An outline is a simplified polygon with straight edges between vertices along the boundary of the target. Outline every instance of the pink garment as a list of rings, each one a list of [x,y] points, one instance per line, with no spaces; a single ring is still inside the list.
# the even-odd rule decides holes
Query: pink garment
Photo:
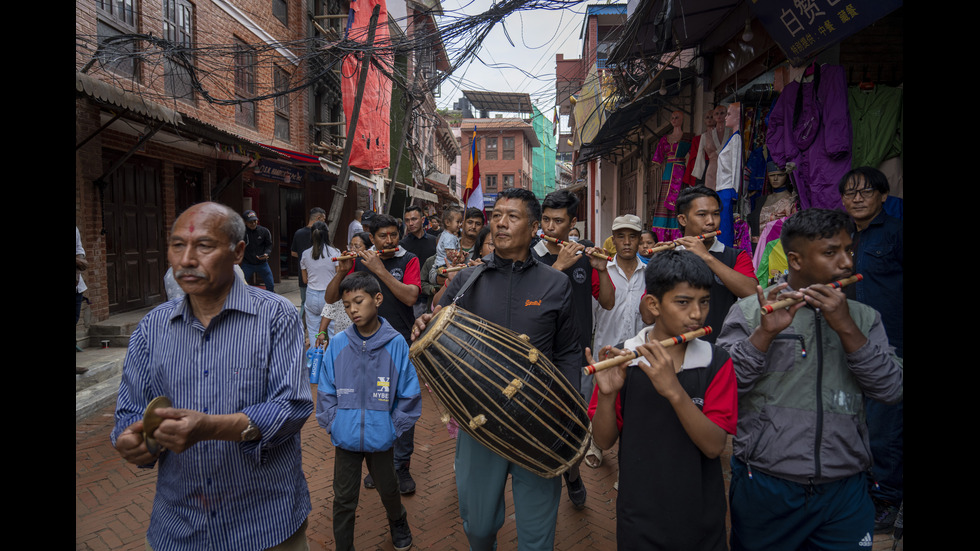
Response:
[[[781,229],[785,218],[781,218],[770,222],[765,225],[760,232],[760,237],[753,255],[753,267],[757,271],[768,243],[776,239],[780,238]],[[760,220],[760,225],[762,224]]]
[[[682,235],[676,220],[676,201],[683,184],[682,180],[685,174],[688,154],[690,150],[691,143],[689,134],[684,133],[678,143],[671,143],[666,135],[659,140],[658,145],[652,157],[652,161],[663,166],[662,178],[657,190],[657,201],[655,205],[652,220],[652,230],[657,237],[657,241],[668,241],[676,239]]]

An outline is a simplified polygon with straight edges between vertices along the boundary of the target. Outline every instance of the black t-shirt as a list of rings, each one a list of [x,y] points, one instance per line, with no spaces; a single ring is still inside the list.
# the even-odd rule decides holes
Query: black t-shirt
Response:
[[[586,255],[580,255],[578,260],[570,267],[562,272],[568,277],[572,287],[573,315],[579,331],[580,343],[583,348],[591,346],[593,324],[592,307],[594,269]],[[558,255],[548,252],[545,243],[542,239],[537,246],[532,247],[532,252],[539,261],[549,266],[553,266],[557,259]]]
[[[298,265],[304,251],[312,247],[312,232],[310,227],[303,227],[295,232],[291,245],[291,251],[296,253],[297,255],[296,261]],[[299,287],[306,287],[307,285],[300,276],[299,281]]]
[[[436,254],[438,238],[427,233],[423,233],[423,238],[417,238],[414,234],[409,233],[404,236],[400,242],[401,246],[414,255],[422,261]]]
[[[389,322],[395,330],[399,332],[405,338],[407,342],[411,342],[411,331],[415,320],[413,306],[402,303],[383,282],[380,286],[383,298],[383,302],[379,310],[379,315]],[[415,255],[406,251],[403,255],[381,260],[385,267],[394,278],[402,283],[420,286],[420,267],[418,259]],[[352,271],[361,271],[373,274],[363,263],[355,260]]]
[[[709,305],[709,313],[704,324],[711,326],[713,330],[711,334],[700,338],[710,343],[714,343],[720,333],[725,319],[732,305],[736,303],[739,298],[725,286],[717,275],[713,275],[714,281],[710,290]],[[724,265],[734,269],[738,256],[738,250],[726,246],[723,252],[708,251]]]
[[[639,369],[629,368],[624,386],[619,394],[623,420],[619,446],[620,491],[616,502],[618,549],[688,549],[723,551],[727,549],[725,526],[726,501],[723,475],[720,459],[706,457],[690,438],[669,401],[658,393],[648,377]],[[722,348],[712,346],[712,358],[706,367],[681,370],[677,375],[678,382],[702,410],[712,382],[730,359]]]

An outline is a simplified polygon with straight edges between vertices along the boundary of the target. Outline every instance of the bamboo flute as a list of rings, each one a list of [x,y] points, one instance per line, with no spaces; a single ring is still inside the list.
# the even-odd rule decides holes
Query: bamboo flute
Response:
[[[584,367],[584,373],[588,375],[629,362],[639,357],[640,353],[635,350],[629,350],[626,354],[607,359]],[[697,330],[685,333],[681,335],[660,341],[661,346],[666,348],[689,341],[690,340],[711,334],[712,330],[711,326],[706,326]]]
[[[333,257],[332,256],[331,261],[335,261],[346,260],[357,258],[357,254],[350,253],[348,250],[348,253],[341,256]],[[378,250],[378,254],[384,254],[397,252],[399,248],[395,248]]]
[[[545,235],[541,235],[543,239],[557,245],[562,245],[568,242],[563,240],[562,240]],[[610,261],[614,258],[613,257],[597,252],[592,252],[591,256],[605,260]]]
[[[771,304],[763,306],[761,311],[761,315],[765,315],[779,309],[788,307],[805,300],[801,298],[787,298]],[[856,274],[854,275],[828,284],[829,287],[836,289],[861,281],[864,277],[860,274]]]
[[[659,244],[651,249],[647,249],[644,253],[649,255],[667,250],[673,249],[679,244],[677,240]],[[715,231],[709,232],[697,236],[697,239],[702,240],[710,238],[721,234],[721,231]]]

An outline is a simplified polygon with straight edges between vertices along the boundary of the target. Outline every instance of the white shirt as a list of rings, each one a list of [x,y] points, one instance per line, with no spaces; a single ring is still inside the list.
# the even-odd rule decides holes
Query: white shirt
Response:
[[[708,366],[713,356],[711,345],[705,341],[698,339],[691,339],[688,343],[682,363],[681,370],[699,368]],[[643,328],[636,336],[625,341],[624,346],[624,350],[634,350],[646,342],[647,334],[653,330],[654,324]],[[628,366],[637,366],[642,356],[631,361]]]
[[[350,244],[354,235],[363,231],[362,223],[355,219],[349,224],[347,235],[347,239],[345,247]]]
[[[716,185],[715,190],[720,191],[728,189],[738,190],[742,179],[742,137],[737,131],[730,139],[718,155],[718,161]]]
[[[720,253],[725,251],[725,245],[719,241],[718,236],[716,236],[713,241],[711,246],[706,249],[710,252],[715,252]],[[674,249],[679,250],[687,250],[683,245],[679,245]]]
[[[639,309],[641,298],[645,291],[645,271],[646,265],[638,260],[636,268],[628,280],[618,264],[618,254],[607,268],[609,276],[615,287],[615,305],[611,310],[597,309],[595,314],[596,322],[593,351],[597,351],[606,345],[615,345],[634,336],[644,327]]]
[[[318,260],[314,260],[312,256],[313,249],[312,247],[303,251],[300,262],[301,269],[306,271],[308,280],[307,284],[309,289],[317,291],[325,291],[330,282],[334,277],[336,273],[336,263],[330,258],[341,255],[341,251],[329,246],[325,246],[323,252]]]

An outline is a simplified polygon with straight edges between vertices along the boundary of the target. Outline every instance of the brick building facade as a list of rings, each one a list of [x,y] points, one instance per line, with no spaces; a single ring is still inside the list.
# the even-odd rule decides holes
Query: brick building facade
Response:
[[[166,243],[168,232],[177,215],[193,203],[212,199],[238,210],[254,209],[279,246],[269,261],[277,280],[295,271],[288,252],[290,240],[313,206],[328,207],[335,179],[311,159],[297,160],[287,152],[309,152],[313,126],[307,118],[308,91],[302,90],[255,102],[225,105],[208,102],[189,76],[194,73],[206,91],[220,99],[248,98],[277,93],[304,77],[300,53],[289,46],[306,37],[308,21],[306,1],[219,0],[193,3],[182,0],[76,0],[76,222],[91,265],[85,275],[92,320],[101,320],[113,313],[151,306],[166,299],[161,280],[167,268]],[[349,210],[356,208],[355,201],[348,201]]]
[[[532,148],[539,147],[540,143],[531,124],[520,118],[480,118],[478,119],[463,119],[461,126],[461,178],[465,186],[465,172],[469,162],[474,125],[476,130],[480,175],[486,204],[492,205],[493,199],[500,190],[515,187],[532,190],[533,160]]]

